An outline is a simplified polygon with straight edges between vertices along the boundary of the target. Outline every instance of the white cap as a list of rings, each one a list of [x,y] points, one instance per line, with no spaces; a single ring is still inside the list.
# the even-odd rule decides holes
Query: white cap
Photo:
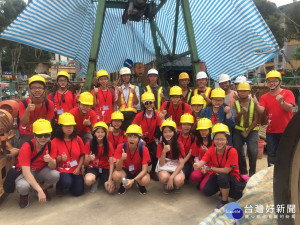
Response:
[[[198,72],[196,76],[196,80],[206,78],[207,80],[208,77],[206,73],[202,71],[201,71],[199,72]]]
[[[227,81],[231,81],[230,77],[228,76],[230,75],[225,74],[221,74],[219,78],[219,83],[222,83]]]
[[[127,74],[131,74],[131,70],[127,67],[123,67],[122,69],[121,67],[120,73],[119,71],[120,76]]]
[[[158,71],[155,69],[153,68],[148,71],[148,75],[153,74],[158,75]]]
[[[235,80],[235,84],[238,84],[242,82],[247,82],[247,78],[244,76],[238,76]]]

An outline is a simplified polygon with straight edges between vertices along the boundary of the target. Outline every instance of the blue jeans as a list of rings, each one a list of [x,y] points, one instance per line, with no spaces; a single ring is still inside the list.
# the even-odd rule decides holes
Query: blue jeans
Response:
[[[68,189],[73,196],[79,196],[83,194],[84,188],[84,183],[83,176],[81,175],[76,175],[69,173],[60,173],[60,178],[57,184],[56,183],[56,188],[61,190]]]
[[[268,166],[271,166],[271,164],[275,164],[276,154],[281,137],[282,133],[266,133],[267,148],[268,156]]]
[[[256,171],[256,164],[258,149],[258,131],[251,131],[248,136],[249,137],[245,138],[241,135],[241,131],[235,129],[233,133],[233,147],[237,149],[239,161],[239,169],[241,174],[248,174],[246,161],[246,157],[243,148],[244,143],[248,144],[247,145],[247,152],[249,159],[249,176],[252,176]]]

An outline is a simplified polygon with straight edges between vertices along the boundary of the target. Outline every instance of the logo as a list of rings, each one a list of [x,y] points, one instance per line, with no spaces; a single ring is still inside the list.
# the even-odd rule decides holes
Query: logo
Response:
[[[241,207],[238,203],[234,202],[232,202],[225,205],[225,213],[228,218],[233,219],[239,219],[243,217],[243,212]]]

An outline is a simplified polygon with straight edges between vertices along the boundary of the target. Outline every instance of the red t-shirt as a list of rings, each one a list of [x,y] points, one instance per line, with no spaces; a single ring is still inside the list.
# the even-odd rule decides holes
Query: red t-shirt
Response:
[[[30,140],[32,141],[34,147],[33,149],[33,153],[31,150],[30,144],[26,142],[26,143],[23,144],[19,152],[19,154],[17,158],[16,166],[19,170],[23,166],[30,166],[32,171],[38,171],[48,165],[48,163],[44,161],[44,155],[48,152],[50,156],[51,156],[54,160],[57,155],[55,144],[52,144],[51,142],[51,150],[49,153],[48,147],[48,143],[46,146],[42,154],[33,161],[33,163],[31,163],[31,159],[35,157],[38,153],[36,149],[35,139]]]
[[[87,167],[88,168],[93,168],[100,169],[98,168],[108,169],[110,168],[109,163],[109,157],[113,157],[114,153],[114,149],[111,143],[109,143],[109,147],[107,156],[103,156],[104,152],[104,146],[99,146],[97,147],[98,153],[95,157],[95,160],[91,161]],[[89,155],[91,153],[90,142],[91,141],[88,141],[85,146],[85,154]]]
[[[190,149],[191,149],[192,141],[192,136],[190,135],[186,138],[182,136],[182,132],[181,131],[178,137],[178,140],[183,143],[185,151],[185,155],[187,155],[188,154]]]
[[[116,150],[118,145],[121,144],[125,143],[127,141],[127,137],[125,136],[123,131],[121,130],[119,134],[120,135],[113,135],[113,134],[111,131],[108,135],[108,139],[109,141],[112,145],[114,149],[114,151]]]
[[[38,108],[36,107],[34,111],[30,112],[30,116],[29,121],[26,127],[23,127],[21,123],[21,121],[19,125],[19,133],[22,134],[26,134],[33,135],[32,129],[32,125],[37,119],[41,119],[41,118],[49,120],[53,119],[54,115],[54,105],[52,101],[50,100],[48,100],[48,111],[45,104],[45,101],[43,101],[42,106]],[[19,118],[22,118],[26,109],[21,100],[19,103]],[[31,97],[28,97],[26,99],[28,105],[30,98]]]
[[[67,156],[67,160],[66,161],[62,161],[57,165],[57,169],[59,172],[68,173],[73,173],[74,171],[77,167],[77,165],[72,167],[70,164],[72,161],[76,160],[78,165],[80,156],[84,154],[84,144],[82,140],[78,135],[77,138],[74,138],[70,141],[64,141],[57,138],[52,139],[52,145],[53,143],[56,147],[57,156],[61,156],[64,152]]]
[[[176,159],[184,158],[185,156],[185,150],[182,142],[178,141],[179,147],[179,152],[180,150],[179,157]],[[156,157],[159,159],[161,156],[163,149],[163,145],[161,141],[157,146],[157,152]],[[173,159],[173,156],[172,149],[166,154],[166,158]]]
[[[185,113],[193,114],[192,113],[192,112],[189,105],[186,103],[184,103],[184,112],[182,112],[182,101],[181,101],[176,109],[173,108],[173,105],[171,101],[170,102],[169,108],[168,110],[167,109],[167,105],[168,103],[166,100],[161,106],[160,111],[165,110],[166,110],[167,110],[168,118],[169,117],[172,116],[172,120],[175,121],[178,129],[181,127],[180,124],[180,117]]]
[[[160,127],[162,123],[158,113],[157,112],[153,112],[155,113],[155,119],[153,115],[151,118],[147,118],[146,116],[143,116],[144,112],[139,112],[135,117],[132,123],[132,124],[136,124],[142,126],[143,138],[148,137],[149,139],[150,140],[146,142],[149,143],[155,141],[155,137],[154,137],[156,126]]]
[[[218,154],[217,155],[216,150],[214,146],[210,148],[209,148],[201,160],[206,162],[210,164],[210,166],[220,168],[226,168],[224,167],[232,168],[232,169],[229,174],[231,176],[232,176],[236,177],[239,182],[240,180],[240,176],[238,162],[238,154],[235,148],[231,148],[230,152],[229,150],[227,161],[226,158],[227,152],[230,147],[231,146],[227,146],[226,151],[225,150],[224,154]],[[214,173],[216,172],[210,171],[207,173]]]
[[[55,93],[52,98],[52,93],[49,94],[47,98],[53,102],[54,104],[54,108],[57,108],[55,109],[59,110],[63,109],[63,112],[68,112],[76,106],[76,99],[75,95],[73,95],[71,91],[68,90],[64,95],[64,102],[62,99],[62,94],[57,91]],[[57,120],[59,115],[57,113],[59,112],[57,112],[55,116]],[[53,101],[54,99],[54,103]]]
[[[98,92],[96,97],[96,101],[97,103],[95,107],[95,111],[97,116],[97,121],[103,121],[108,124],[111,123],[111,114],[114,112],[113,107],[115,100],[115,92],[113,89],[113,94],[109,88],[105,91],[103,91],[99,88],[98,87]],[[94,90],[93,91],[92,89],[91,94],[93,94]]]
[[[266,112],[268,124],[266,132],[270,133],[283,133],[286,127],[293,115],[293,111],[288,112],[284,110],[281,104],[277,101],[276,100],[276,96],[273,96],[269,93],[265,93],[267,94],[262,95],[260,99],[260,105],[266,108]],[[283,89],[279,94],[284,96],[284,101],[295,106],[295,98],[293,94],[290,90]]]
[[[208,150],[210,148],[214,146],[214,142],[211,143],[213,144],[209,147],[208,147],[204,145],[204,146],[208,148],[206,152],[203,152],[202,147],[203,146],[201,143],[199,148],[197,145],[197,138],[195,138],[195,140],[191,147],[192,151],[192,153],[191,153],[193,157],[199,157],[199,160],[203,159],[202,158]]]
[[[138,147],[135,152],[136,153],[132,153],[129,151],[129,147],[127,143],[124,143],[127,145],[127,149],[126,154],[127,152],[127,156],[126,160],[123,161],[123,168],[127,169],[128,171],[130,165],[134,165],[134,167],[132,171],[129,171],[133,174],[141,170],[142,169],[142,165],[145,165],[151,162],[151,158],[150,157],[148,148],[145,145],[143,148],[143,155],[142,160],[139,153],[139,145]],[[118,146],[114,156],[117,159],[121,159],[123,146],[122,144],[118,145]]]
[[[94,110],[90,109],[84,116],[81,115],[79,111],[79,107],[75,107],[77,108],[73,108],[70,112],[75,118],[76,125],[78,134],[81,135],[90,131],[90,128],[82,124],[84,120],[89,118],[90,116],[90,120],[93,127],[96,122],[97,122],[96,114]]]

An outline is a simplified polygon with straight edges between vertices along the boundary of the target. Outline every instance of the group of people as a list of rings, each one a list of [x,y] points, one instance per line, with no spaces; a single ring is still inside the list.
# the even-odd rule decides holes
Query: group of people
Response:
[[[236,91],[231,90],[231,81],[229,75],[221,74],[219,82],[220,88],[207,88],[208,76],[204,71],[196,74],[197,86],[193,91],[188,86],[190,79],[188,73],[180,73],[178,86],[171,87],[169,92],[163,87],[159,86],[159,75],[156,69],[148,70],[149,85],[144,88],[140,97],[139,87],[130,83],[131,77],[131,69],[124,67],[119,72],[122,85],[115,88],[108,87],[109,75],[104,69],[97,72],[98,86],[91,91],[75,95],[68,88],[70,76],[64,70],[57,74],[57,91],[51,93],[45,98],[46,83],[43,77],[35,75],[28,80],[31,96],[19,102],[19,128],[21,147],[16,163],[16,169],[23,172],[15,179],[16,188],[20,196],[19,206],[24,209],[29,203],[28,197],[31,187],[37,192],[40,203],[50,199],[47,189],[56,183],[56,196],[63,196],[67,189],[74,196],[83,195],[85,185],[90,187],[91,192],[95,192],[100,181],[108,193],[113,194],[118,183],[118,194],[123,194],[136,183],[142,195],[148,194],[146,187],[152,179],[161,183],[166,194],[172,191],[179,192],[184,183],[190,180],[197,183],[197,188],[207,195],[213,195],[220,191],[221,201],[217,209],[228,203],[228,197],[236,199],[240,198],[248,175],[252,176],[256,171],[256,160],[258,148],[258,131],[259,115],[265,111],[268,119],[267,139],[268,147],[268,163],[273,165],[280,136],[292,116],[292,108],[295,104],[295,98],[289,90],[281,89],[281,74],[277,71],[270,71],[266,77],[266,83],[270,91],[261,97],[260,102],[251,93],[251,87],[244,77],[238,77],[235,81],[240,81],[236,87]],[[249,159],[249,174],[246,165],[246,159],[243,146],[246,142]]]

